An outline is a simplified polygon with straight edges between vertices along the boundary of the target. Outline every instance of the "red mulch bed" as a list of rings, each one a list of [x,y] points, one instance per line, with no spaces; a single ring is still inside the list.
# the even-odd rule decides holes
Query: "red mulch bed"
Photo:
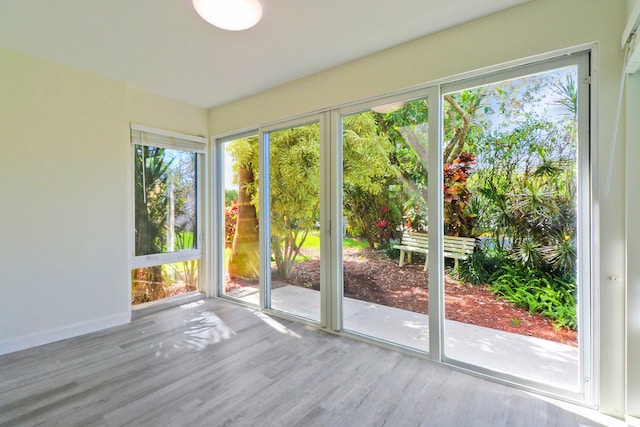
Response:
[[[389,259],[385,254],[367,249],[345,249],[343,258],[344,264],[344,293],[347,297],[424,314],[428,314],[428,274],[424,272],[422,264],[411,264],[399,269],[397,260]],[[507,300],[499,299],[484,285],[472,285],[459,282],[446,276],[445,281],[445,315],[447,319],[509,332],[541,338],[570,345],[577,346],[577,331],[554,327],[549,319],[538,314],[531,314],[527,311],[519,308]],[[293,285],[319,289],[319,260],[315,257],[307,261],[300,262],[294,266],[289,282]],[[231,282],[228,287],[233,288],[247,285]]]

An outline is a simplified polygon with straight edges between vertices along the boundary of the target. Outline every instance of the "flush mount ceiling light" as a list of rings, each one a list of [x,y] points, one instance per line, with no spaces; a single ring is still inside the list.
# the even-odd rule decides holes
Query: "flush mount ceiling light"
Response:
[[[245,30],[252,27],[258,23],[262,15],[262,8],[259,0],[192,0],[193,5],[198,14],[209,23],[215,26],[226,30],[235,31]]]

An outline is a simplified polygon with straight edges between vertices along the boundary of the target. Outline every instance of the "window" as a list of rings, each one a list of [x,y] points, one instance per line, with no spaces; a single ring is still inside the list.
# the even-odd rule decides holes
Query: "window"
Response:
[[[140,126],[132,125],[131,138],[134,157],[134,227],[133,234],[134,246],[132,280],[132,304],[139,304],[198,290],[198,270],[200,257],[199,202],[199,157],[205,150],[204,139]]]

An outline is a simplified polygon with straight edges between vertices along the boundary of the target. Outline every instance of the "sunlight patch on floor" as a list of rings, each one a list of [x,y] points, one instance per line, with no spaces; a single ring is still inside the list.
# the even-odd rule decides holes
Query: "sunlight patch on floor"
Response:
[[[187,321],[189,328],[184,332],[188,337],[187,342],[187,346],[192,349],[201,350],[210,345],[215,344],[232,337],[237,334],[230,328],[216,315],[212,312],[208,311],[203,311],[197,316]]]
[[[274,319],[270,317],[263,312],[251,309],[246,309],[249,311],[268,325],[280,333],[289,335],[295,338],[301,338],[301,336],[293,331],[289,329]]]

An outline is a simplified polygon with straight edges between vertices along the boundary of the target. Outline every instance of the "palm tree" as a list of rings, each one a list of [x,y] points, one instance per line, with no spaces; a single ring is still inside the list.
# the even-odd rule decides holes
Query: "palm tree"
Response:
[[[142,255],[164,252],[164,232],[166,227],[168,199],[166,190],[169,178],[169,171],[173,160],[165,160],[165,148],[136,145],[135,150],[136,157],[135,166],[135,255]],[[142,296],[134,296],[138,302],[152,301],[164,297],[163,277],[162,266],[153,266],[132,271],[134,292],[137,294],[136,283],[141,284],[140,288],[144,289]]]
[[[228,270],[230,278],[258,279],[259,275],[259,234],[258,216],[256,208],[257,202],[257,137],[252,137],[237,140],[230,144],[228,149],[232,155],[235,161],[234,167],[237,173],[238,193],[237,205],[238,209],[235,229],[228,266]]]

